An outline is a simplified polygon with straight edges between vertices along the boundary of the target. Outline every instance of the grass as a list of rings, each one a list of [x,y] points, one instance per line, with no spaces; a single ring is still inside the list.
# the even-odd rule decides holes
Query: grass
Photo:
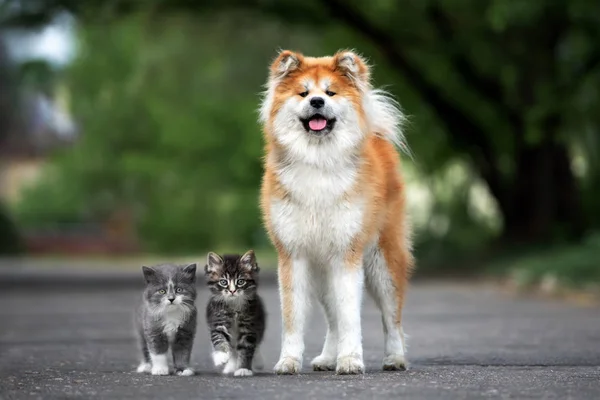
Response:
[[[589,294],[595,298],[600,298],[600,234],[594,234],[579,244],[560,246],[543,250],[539,250],[493,263],[488,270],[492,275],[507,278],[511,286],[522,292],[534,291],[549,295],[564,296],[572,296],[575,292],[579,295]]]

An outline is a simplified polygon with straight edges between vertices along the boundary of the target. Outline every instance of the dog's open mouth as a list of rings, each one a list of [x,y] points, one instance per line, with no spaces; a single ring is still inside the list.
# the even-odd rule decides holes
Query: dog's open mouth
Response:
[[[316,114],[307,119],[300,119],[306,131],[314,134],[321,135],[328,133],[332,130],[335,123],[335,118],[331,119],[326,118],[320,114]]]

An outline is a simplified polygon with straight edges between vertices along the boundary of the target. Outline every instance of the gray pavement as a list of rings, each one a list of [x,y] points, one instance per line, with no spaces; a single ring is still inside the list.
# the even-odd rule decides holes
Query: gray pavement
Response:
[[[0,294],[0,399],[69,399],[74,398],[139,399],[369,399],[392,398],[427,399],[529,398],[552,399],[600,399],[600,308],[580,308],[557,302],[512,298],[487,287],[451,283],[417,282],[411,288],[405,313],[405,329],[409,335],[409,358],[412,368],[406,372],[383,372],[380,368],[383,351],[383,336],[378,313],[370,299],[366,299],[363,310],[363,327],[366,374],[362,376],[338,376],[330,372],[311,372],[309,360],[318,354],[324,337],[324,322],[319,310],[313,312],[306,337],[307,346],[303,373],[298,376],[276,376],[270,372],[277,359],[280,343],[280,325],[277,290],[272,278],[267,278],[261,290],[269,313],[269,325],[263,352],[268,369],[252,378],[220,377],[211,366],[209,355],[209,341],[204,322],[200,321],[193,359],[198,375],[191,377],[157,377],[135,374],[138,355],[131,322],[132,308],[140,293],[137,280],[127,277],[99,280],[95,286],[83,275],[69,281],[67,273],[60,280],[45,278],[35,281],[3,274]],[[198,301],[200,309],[206,304],[206,292],[201,290]]]

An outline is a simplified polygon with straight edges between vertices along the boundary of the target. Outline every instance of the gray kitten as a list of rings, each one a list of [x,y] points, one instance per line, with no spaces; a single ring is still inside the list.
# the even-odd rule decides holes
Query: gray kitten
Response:
[[[252,366],[259,370],[263,367],[259,349],[264,335],[266,324],[266,315],[263,304],[257,292],[259,268],[253,251],[251,249],[242,256],[236,255],[226,255],[222,257],[212,252],[208,254],[207,264],[205,268],[205,274],[211,294],[206,310],[206,315],[213,348],[213,360],[216,367],[224,367],[223,373],[227,374],[232,373],[236,376],[252,376]]]
[[[151,267],[142,267],[146,285],[143,296],[143,302],[137,314],[137,328],[140,338],[143,359],[136,371],[140,373],[149,372],[153,375],[169,375],[167,352],[171,349],[176,375],[191,376],[194,372],[190,365],[190,359],[196,330],[197,310],[195,306],[196,292],[195,280],[196,274],[196,263],[185,266],[169,264],[164,264]]]

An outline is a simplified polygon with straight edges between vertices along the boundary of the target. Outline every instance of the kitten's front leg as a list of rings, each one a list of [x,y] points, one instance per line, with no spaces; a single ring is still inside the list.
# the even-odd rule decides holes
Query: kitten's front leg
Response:
[[[237,369],[234,373],[234,376],[252,376],[252,365],[257,343],[257,335],[251,321],[239,320],[239,337],[237,343],[238,364]]]
[[[169,375],[169,369],[167,356],[168,346],[168,337],[160,331],[155,330],[147,333],[147,343],[152,367],[151,368],[151,375]]]
[[[219,368],[223,367],[228,362],[232,356],[231,338],[231,332],[233,317],[228,311],[221,307],[219,308],[209,302],[208,309],[211,341],[213,348],[213,354],[212,354],[214,365]]]
[[[196,318],[195,313],[185,325],[179,328],[172,346],[173,359],[175,368],[176,374],[182,376],[190,376],[194,374],[194,370],[190,366],[190,361],[194,338],[195,336]]]

